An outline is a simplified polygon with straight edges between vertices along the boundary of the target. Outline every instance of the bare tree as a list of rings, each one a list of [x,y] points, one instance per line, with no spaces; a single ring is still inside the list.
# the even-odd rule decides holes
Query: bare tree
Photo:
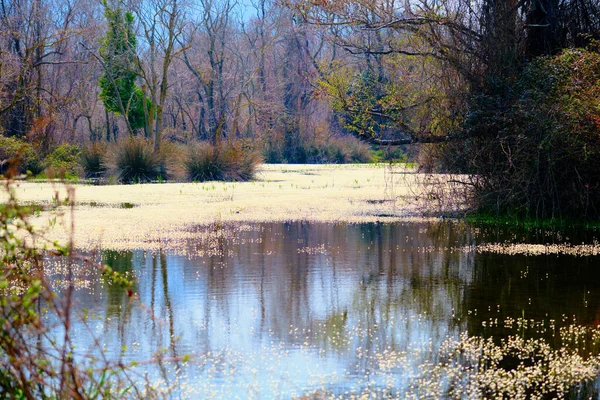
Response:
[[[227,132],[227,124],[228,102],[226,97],[225,78],[226,54],[231,32],[232,14],[237,4],[236,0],[199,0],[198,19],[193,23],[197,28],[188,33],[193,43],[190,48],[194,51],[196,57],[191,57],[188,51],[183,52],[185,64],[193,74],[203,91],[196,92],[202,108],[201,115],[206,117],[206,121],[199,119],[201,139],[210,139],[214,144],[218,144],[223,134]],[[199,54],[205,54],[206,62],[200,58]]]
[[[135,7],[135,11],[140,23],[145,47],[142,52],[142,56],[138,60],[145,91],[150,99],[150,104],[146,111],[147,119],[147,134],[154,139],[154,150],[159,151],[162,135],[164,113],[169,89],[169,70],[172,63],[179,53],[185,50],[185,46],[180,42],[185,26],[185,17],[183,8],[179,0],[151,0],[138,3]]]

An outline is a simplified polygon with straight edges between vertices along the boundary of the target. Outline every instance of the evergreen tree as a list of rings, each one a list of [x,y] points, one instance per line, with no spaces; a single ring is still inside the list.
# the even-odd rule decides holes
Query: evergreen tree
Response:
[[[145,127],[146,120],[144,106],[145,97],[142,90],[135,85],[138,67],[136,61],[136,55],[137,43],[135,34],[133,30],[134,16],[129,12],[124,12],[119,8],[111,8],[105,0],[103,4],[105,10],[104,14],[107,21],[108,27],[106,34],[101,40],[100,55],[104,64],[104,72],[99,81],[100,86],[102,90],[100,96],[107,110],[118,115],[124,115],[132,130]]]

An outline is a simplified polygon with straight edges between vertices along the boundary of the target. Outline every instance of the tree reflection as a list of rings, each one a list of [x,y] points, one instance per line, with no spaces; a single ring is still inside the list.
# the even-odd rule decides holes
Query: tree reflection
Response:
[[[560,321],[563,316],[576,314],[579,323],[597,324],[600,307],[597,270],[593,260],[562,257],[522,257],[466,252],[463,248],[480,242],[504,240],[505,234],[496,230],[478,230],[461,223],[349,224],[298,223],[262,224],[202,229],[197,231],[198,239],[191,238],[181,256],[164,252],[104,253],[105,261],[118,271],[134,271],[139,277],[138,287],[142,303],[149,304],[155,319],[128,309],[127,298],[106,288],[108,317],[118,316],[119,343],[152,343],[142,353],[165,347],[171,357],[177,358],[182,354],[205,354],[228,351],[251,355],[273,346],[286,350],[305,349],[342,365],[345,370],[358,375],[377,368],[374,356],[384,350],[405,351],[422,345],[433,351],[446,338],[467,330],[470,335],[503,336],[515,332],[483,324],[491,318],[521,317]]]
[[[127,335],[127,331],[130,327],[130,320],[132,309],[132,302],[123,289],[117,285],[107,284],[105,287],[107,298],[106,320],[110,320],[111,318],[116,319],[117,323],[116,329],[119,337],[119,344],[118,348],[122,357],[126,351]],[[102,252],[102,258],[103,262],[117,272],[127,277],[132,271],[133,267],[133,252],[119,252],[107,250]],[[109,329],[114,329],[112,324],[105,324],[105,335]]]

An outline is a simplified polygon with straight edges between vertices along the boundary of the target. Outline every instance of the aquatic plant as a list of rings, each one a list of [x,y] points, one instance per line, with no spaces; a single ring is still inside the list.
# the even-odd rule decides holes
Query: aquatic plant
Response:
[[[77,243],[79,249],[92,251],[98,247],[100,237],[103,247],[122,250],[134,248],[154,248],[168,236],[171,243],[175,243],[188,226],[211,224],[219,213],[225,222],[247,218],[250,211],[252,221],[281,221],[306,218],[312,221],[330,222],[335,221],[357,222],[403,220],[424,220],[418,216],[421,212],[413,202],[408,202],[408,186],[417,174],[401,174],[404,169],[400,166],[395,167],[396,174],[387,176],[396,181],[393,192],[385,197],[384,167],[372,165],[262,165],[257,168],[254,182],[242,182],[225,192],[220,183],[212,182],[207,184],[181,183],[170,185],[159,185],[128,187],[117,185],[92,186],[86,185],[77,187],[77,225],[86,228],[78,230]],[[51,199],[56,188],[48,183],[20,182],[17,192],[20,199],[28,202],[43,203]],[[48,234],[54,240],[68,240],[67,234],[58,227]],[[122,217],[126,210],[128,217],[137,220],[136,224],[122,224]],[[124,202],[135,204],[135,208],[116,212]],[[401,198],[402,203],[394,211],[391,199]],[[362,188],[354,189],[354,179],[359,179]],[[232,208],[246,211],[238,213],[229,213]],[[90,207],[91,202],[107,207]],[[198,204],[210,204],[210,207],[199,207]],[[41,218],[45,219],[46,215],[42,213]]]
[[[425,356],[432,349],[416,348],[399,351],[387,348],[365,356],[373,365],[369,380],[375,383],[341,394],[335,390],[310,392],[300,398],[339,399],[390,398],[417,399],[532,399],[597,398],[598,390],[595,384],[600,370],[600,354],[598,347],[600,336],[600,328],[575,325],[560,328],[561,343],[556,349],[543,339],[524,338],[520,335],[512,335],[500,340],[492,337],[470,336],[465,331],[458,337],[448,337],[430,359]],[[402,385],[398,380],[398,376],[402,376]]]
[[[424,365],[418,378],[411,385],[408,397],[447,398],[459,399],[500,398],[525,399],[564,398],[568,396],[576,398],[589,397],[593,392],[593,384],[600,370],[600,357],[598,353],[582,355],[583,349],[582,345],[574,346],[566,333],[576,331],[592,338],[597,342],[600,332],[599,328],[578,327],[564,327],[561,331],[563,339],[561,348],[553,349],[544,339],[525,339],[517,335],[510,336],[496,344],[493,338],[471,337],[466,333],[462,333],[458,339],[448,339],[441,346],[438,362]]]
[[[591,244],[585,244],[575,245],[567,243],[552,244],[510,243],[505,243],[494,243],[482,244],[475,246],[469,246],[462,249],[467,252],[474,251],[481,253],[492,253],[499,254],[516,255],[520,254],[529,256],[550,255],[568,255],[581,257],[600,256],[600,245],[597,241]]]

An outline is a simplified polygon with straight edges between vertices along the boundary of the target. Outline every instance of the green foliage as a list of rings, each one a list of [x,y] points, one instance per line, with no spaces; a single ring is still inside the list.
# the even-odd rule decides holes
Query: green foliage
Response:
[[[5,175],[10,163],[12,159],[15,161],[19,172],[24,174],[28,172],[34,175],[38,174],[43,171],[44,167],[42,162],[38,155],[38,153],[32,145],[20,139],[13,137],[0,136],[0,173]]]
[[[331,105],[344,129],[361,139],[387,139],[408,138],[416,134],[445,135],[456,126],[460,108],[460,96],[448,96],[448,92],[459,92],[463,89],[452,74],[442,74],[436,82],[425,75],[440,75],[440,61],[429,57],[409,57],[398,55],[391,55],[377,61],[380,67],[371,66],[357,72],[348,67],[335,64],[328,70],[325,66],[322,78],[319,82],[319,93],[330,99]],[[398,48],[405,44],[400,40]]]
[[[47,168],[52,169],[54,173],[62,176],[69,177],[78,176],[81,168],[80,163],[81,150],[78,146],[70,144],[63,144],[56,147],[46,158],[46,162]]]
[[[348,71],[337,71],[329,75],[326,80],[321,81],[321,86],[332,98],[332,104],[334,109],[339,115],[344,127],[358,136],[371,137],[380,137],[395,126],[395,119],[399,117],[393,106],[389,107],[392,101],[391,97],[395,89],[393,83],[387,81],[384,77],[380,76],[369,70],[354,74],[352,79],[348,79]]]
[[[110,8],[106,1],[103,1],[104,13],[108,26],[106,34],[101,40],[100,54],[104,65],[104,72],[99,81],[101,91],[100,96],[107,110],[118,115],[125,115],[133,130],[144,127],[146,123],[145,116],[151,105],[144,95],[143,91],[134,84],[138,74],[139,67],[136,62],[137,40],[133,29],[134,17],[130,12],[124,12],[119,8]]]
[[[503,214],[510,213],[531,218],[600,217],[600,94],[600,55],[587,49],[565,50],[559,56],[538,58],[529,64],[515,81],[490,82],[488,90],[475,98],[465,124],[464,139],[445,148],[445,163],[456,171],[474,174],[477,178],[474,183],[476,207],[483,211]]]
[[[397,146],[390,147],[388,146],[380,146],[374,153],[372,161],[375,162],[396,162],[407,163],[409,158],[407,152],[403,147]]]
[[[221,147],[215,147],[207,143],[197,143],[190,146],[183,162],[187,180],[199,182],[216,180],[237,181],[246,181],[251,179],[256,172],[256,168],[261,161],[260,157],[251,147],[240,144],[236,144],[230,143]]]
[[[111,150],[110,155],[111,172],[118,176],[118,180],[122,183],[138,183],[149,182],[168,178],[167,166],[164,153],[154,153],[153,144],[144,138],[132,137],[115,144]]]

